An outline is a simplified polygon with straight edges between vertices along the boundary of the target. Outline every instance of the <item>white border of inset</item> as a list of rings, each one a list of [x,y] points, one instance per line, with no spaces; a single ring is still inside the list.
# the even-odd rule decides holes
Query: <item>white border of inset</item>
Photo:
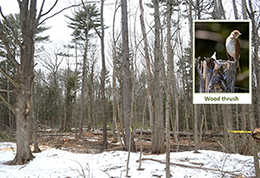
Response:
[[[252,79],[251,74],[252,76],[251,51],[251,21],[249,20],[193,20],[193,56],[193,104],[252,104],[252,83],[251,81]],[[195,64],[195,22],[244,22],[248,22],[249,24],[249,93],[195,93],[195,71],[196,73]]]

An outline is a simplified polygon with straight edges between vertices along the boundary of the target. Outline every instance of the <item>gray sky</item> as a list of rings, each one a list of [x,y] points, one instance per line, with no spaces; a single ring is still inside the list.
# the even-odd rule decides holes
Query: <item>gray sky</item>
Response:
[[[47,48],[53,48],[55,45],[68,44],[71,42],[72,38],[70,34],[72,33],[72,29],[67,27],[67,23],[68,19],[63,16],[66,15],[72,15],[73,8],[66,10],[59,14],[47,20],[44,25],[52,27],[41,35],[49,35],[50,37],[51,43],[43,45]],[[112,23],[114,8],[116,0],[106,0],[104,8],[104,15],[105,25],[109,27],[105,32],[106,44],[105,50],[109,51],[109,45],[111,37]],[[17,0],[0,0],[0,5],[2,9],[4,15],[7,15],[11,13],[19,13],[19,8]],[[80,0],[59,0],[57,4],[54,8],[49,15],[51,15],[72,4],[76,4],[76,2],[80,2]],[[120,19],[121,13],[120,8],[117,13],[116,28],[118,29],[117,31],[119,34],[121,23]],[[43,10],[44,12],[48,11],[55,1],[53,0],[46,0],[45,5]],[[106,59],[110,61],[110,56],[109,52],[106,52]],[[38,0],[38,9],[39,11],[42,1],[42,0]],[[100,3],[96,3],[97,7],[100,7]],[[133,1],[136,2],[135,9],[138,4],[136,0]],[[97,39],[96,42],[99,43],[100,39]],[[66,65],[66,61],[64,61],[64,66]],[[71,51],[72,54],[75,51]],[[107,62],[108,67],[109,63]]]
[[[65,14],[67,15],[71,15],[71,13],[72,9],[69,9],[54,17],[46,21],[46,26],[51,26],[51,29],[45,32],[45,35],[50,35],[50,37],[51,41],[56,42],[63,42],[67,43],[71,41],[71,39],[70,35],[73,31],[67,27],[67,20],[64,16]],[[15,13],[19,12],[19,7],[17,1],[18,0],[0,0],[0,5],[5,16],[11,13]],[[115,0],[107,0],[106,4],[104,11],[105,17],[105,22],[109,27],[110,25],[109,24],[113,22],[111,20],[112,18],[114,6],[111,2],[115,2]],[[69,6],[75,2],[80,1],[78,0],[59,0],[58,3],[50,14],[50,15],[64,8]],[[53,5],[54,1],[55,0],[46,0],[44,8],[44,12],[45,12]],[[42,0],[38,0],[38,8],[39,10]],[[97,4],[98,8],[100,5],[98,2]],[[120,10],[118,14],[119,16],[120,14]],[[116,24],[119,25],[121,24]]]

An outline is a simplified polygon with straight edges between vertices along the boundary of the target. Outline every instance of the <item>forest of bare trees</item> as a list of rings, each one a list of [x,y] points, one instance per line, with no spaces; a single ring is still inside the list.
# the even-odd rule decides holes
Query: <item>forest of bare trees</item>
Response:
[[[260,123],[259,26],[260,5],[258,1],[248,0],[230,1],[228,6],[222,0],[206,0],[202,1],[186,0],[139,0],[135,10],[135,17],[129,11],[130,4],[128,0],[100,1],[90,3],[83,0],[71,6],[72,15],[64,17],[73,31],[71,35],[73,39],[70,44],[53,44],[48,41],[48,36],[40,36],[43,31],[52,31],[48,27],[48,16],[55,7],[57,0],[49,11],[36,10],[36,0],[17,0],[21,11],[17,14],[4,14],[1,9],[0,34],[0,137],[9,131],[16,131],[17,147],[29,149],[31,131],[40,127],[31,127],[31,122],[62,132],[74,132],[77,138],[81,138],[85,132],[91,132],[96,130],[103,131],[103,149],[107,149],[107,131],[112,131],[114,140],[124,139],[125,149],[135,150],[132,130],[140,129],[144,117],[144,129],[151,131],[152,153],[163,153],[170,148],[165,148],[165,130],[169,139],[172,130],[172,137],[176,143],[176,152],[179,148],[180,133],[185,133],[190,150],[194,144],[196,151],[204,148],[201,143],[204,138],[205,134],[218,134],[222,136],[217,140],[225,152],[238,153],[257,156],[258,147],[249,134],[238,134],[228,133],[227,130],[254,130]],[[215,20],[251,20],[252,40],[251,54],[252,66],[252,105],[193,104],[193,63],[196,56],[192,55],[193,47],[193,20]],[[21,164],[33,158],[29,150],[18,152],[19,156],[10,164]],[[107,20],[103,10],[108,4],[113,11],[114,19]],[[120,27],[115,26],[117,18],[121,20]]]

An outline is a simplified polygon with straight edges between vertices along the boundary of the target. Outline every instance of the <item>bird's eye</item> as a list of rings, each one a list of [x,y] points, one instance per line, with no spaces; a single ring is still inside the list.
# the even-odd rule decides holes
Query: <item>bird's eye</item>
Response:
[[[237,32],[235,32],[235,35],[237,35]]]

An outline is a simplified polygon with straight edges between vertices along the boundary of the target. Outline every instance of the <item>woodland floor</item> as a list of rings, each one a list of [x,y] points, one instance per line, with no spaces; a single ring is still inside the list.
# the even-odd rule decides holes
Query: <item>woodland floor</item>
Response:
[[[50,132],[52,133],[40,133],[38,139],[40,144],[43,145],[52,147],[60,149],[77,153],[98,153],[104,151],[102,145],[102,133],[95,132],[91,133],[86,132],[83,138],[75,140],[75,134],[71,132],[61,133],[56,133]],[[207,150],[222,151],[223,149],[220,143],[222,139],[221,137],[215,138],[217,137],[204,137],[202,140],[200,149]],[[191,141],[190,145],[187,137],[183,136],[179,138],[179,152],[186,151],[194,150],[194,143],[195,142]],[[108,134],[108,147],[106,151],[124,151],[123,146],[121,146],[120,142],[113,142],[112,134]],[[152,148],[151,135],[145,133],[143,136],[142,148],[144,153],[150,153]],[[137,151],[140,151],[140,134],[134,134],[135,143]],[[177,146],[175,140],[171,136],[171,152],[176,152]]]
[[[16,144],[6,139],[8,134],[2,132],[2,140],[0,136],[0,177],[11,177],[15,178],[28,177],[42,178],[49,177],[76,178],[76,177],[99,178],[118,178],[125,177],[126,173],[126,163],[128,152],[124,151],[119,141],[115,143],[112,138],[112,134],[109,131],[108,138],[108,148],[105,150],[102,149],[102,132],[97,132],[85,133],[82,139],[75,139],[75,134],[71,132],[62,133],[50,130],[49,132],[39,132],[39,145],[42,153],[33,153],[35,157],[32,161],[25,165],[11,166],[4,164],[13,159],[16,152]],[[202,139],[200,149],[198,153],[194,153],[194,143],[191,142],[190,147],[186,136],[179,136],[179,152],[176,152],[176,144],[173,138],[171,138],[170,168],[170,172],[173,178],[216,178],[223,177],[231,178],[254,177],[254,162],[252,156],[245,156],[238,154],[232,154],[226,153],[222,143],[223,141],[221,135],[215,136],[206,133]],[[141,169],[139,169],[140,149],[140,134],[134,134],[137,153],[131,153],[129,164],[129,173],[132,178],[140,178],[165,177],[165,154],[156,155],[151,153],[152,144],[151,141],[151,135],[147,134],[143,134],[142,144],[143,152],[141,161],[142,163]],[[241,139],[237,136],[237,140]]]

